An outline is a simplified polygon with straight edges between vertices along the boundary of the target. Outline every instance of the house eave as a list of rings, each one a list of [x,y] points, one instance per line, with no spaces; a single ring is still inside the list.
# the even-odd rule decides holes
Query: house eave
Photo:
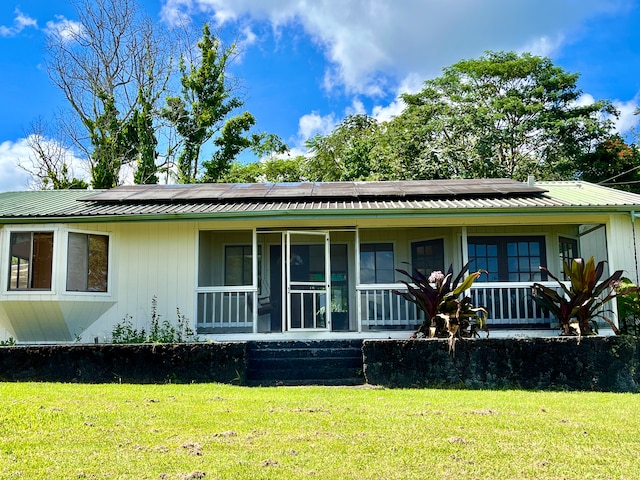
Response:
[[[639,217],[640,205],[610,206],[569,206],[506,208],[469,208],[447,209],[400,208],[392,209],[331,209],[242,211],[164,214],[81,215],[59,216],[40,216],[6,217],[0,218],[0,225],[67,223],[81,224],[86,223],[141,222],[191,221],[270,220],[286,219],[294,221],[318,218],[355,219],[385,218],[389,219],[422,218],[435,218],[494,217],[527,216],[531,217],[552,215],[557,216],[629,214],[633,217]]]

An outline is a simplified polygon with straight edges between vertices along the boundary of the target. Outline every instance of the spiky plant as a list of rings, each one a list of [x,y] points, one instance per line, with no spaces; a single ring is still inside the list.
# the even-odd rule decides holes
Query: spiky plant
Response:
[[[563,335],[590,335],[598,332],[596,318],[601,318],[611,325],[616,332],[617,328],[611,319],[604,314],[611,311],[603,309],[604,305],[616,296],[625,292],[616,293],[615,286],[622,276],[623,270],[618,270],[604,280],[600,280],[604,271],[605,261],[601,261],[596,265],[593,256],[585,262],[583,258],[574,258],[571,263],[563,262],[563,270],[565,275],[569,280],[570,285],[568,286],[551,273],[546,267],[539,267],[551,278],[557,282],[562,292],[558,292],[557,288],[553,288],[537,283],[533,283],[533,300],[542,308],[551,312],[559,322]]]
[[[407,277],[409,281],[401,281],[406,287],[407,291],[392,290],[396,294],[416,305],[425,315],[425,320],[414,335],[428,337],[449,337],[451,346],[456,337],[466,337],[475,336],[480,329],[484,330],[488,333],[486,322],[487,310],[482,307],[474,307],[471,298],[464,294],[483,271],[474,272],[464,277],[468,269],[468,264],[461,269],[457,276],[453,277],[453,264],[449,268],[446,275],[439,271],[433,271],[428,278],[417,269],[413,268],[413,275],[402,269],[396,270]]]

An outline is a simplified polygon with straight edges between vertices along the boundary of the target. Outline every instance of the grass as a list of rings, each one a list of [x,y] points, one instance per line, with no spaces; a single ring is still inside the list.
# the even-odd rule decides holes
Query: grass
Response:
[[[632,394],[503,391],[426,390],[395,390],[364,388],[252,388],[213,384],[173,385],[89,385],[43,383],[0,383],[0,478],[51,479],[84,478],[107,479],[290,479],[311,478],[334,479],[627,479],[640,478],[640,396]]]

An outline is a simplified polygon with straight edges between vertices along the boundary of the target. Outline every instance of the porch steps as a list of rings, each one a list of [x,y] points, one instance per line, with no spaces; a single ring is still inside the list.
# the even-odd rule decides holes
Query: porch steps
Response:
[[[362,348],[362,340],[320,340],[316,341],[270,341],[250,342],[248,346],[248,362],[247,383],[254,386],[293,385],[359,385],[364,383]]]

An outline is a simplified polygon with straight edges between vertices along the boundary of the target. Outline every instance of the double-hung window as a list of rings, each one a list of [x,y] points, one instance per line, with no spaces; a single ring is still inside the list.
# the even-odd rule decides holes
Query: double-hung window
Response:
[[[27,232],[11,232],[10,237],[10,263],[8,285],[8,290],[52,290],[53,240],[54,234],[50,231],[37,232],[29,231]]]
[[[66,290],[77,292],[107,292],[108,286],[108,263],[109,239],[108,235],[77,233],[69,232],[68,237]]]

